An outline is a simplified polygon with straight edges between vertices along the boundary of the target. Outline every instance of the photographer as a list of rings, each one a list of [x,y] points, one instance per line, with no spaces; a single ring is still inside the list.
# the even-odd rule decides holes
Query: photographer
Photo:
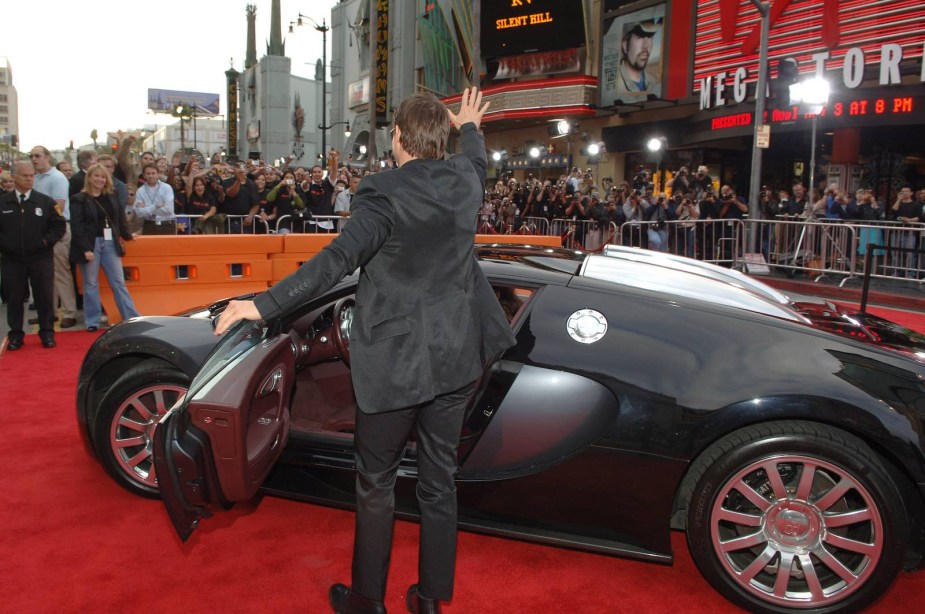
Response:
[[[675,208],[669,206],[668,199],[664,192],[659,194],[655,200],[655,204],[650,209],[647,219],[656,223],[651,225],[647,228],[648,240],[650,249],[663,252],[668,251],[668,221],[675,219]]]
[[[714,189],[712,177],[709,175],[707,166],[701,165],[697,167],[697,172],[695,175],[688,183],[689,190],[694,193],[695,199],[699,198],[702,199],[705,192]]]
[[[675,212],[676,219],[679,221],[679,228],[676,234],[676,253],[691,258],[695,257],[696,235],[696,222],[700,217],[700,210],[698,205],[688,196],[682,196],[679,200]]]
[[[630,245],[647,249],[649,246],[648,235],[641,222],[647,219],[649,213],[648,207],[644,202],[641,194],[639,190],[633,190],[624,203],[622,209],[625,222],[622,226],[622,243],[625,245]]]
[[[287,234],[292,232],[292,218],[297,216],[311,219],[311,211],[305,209],[305,205],[297,190],[295,176],[292,171],[285,171],[282,180],[267,194],[268,212],[264,218],[271,228],[277,225],[277,234]],[[290,216],[288,220],[280,220],[286,216]],[[302,212],[308,214],[303,217]]]
[[[700,247],[699,254],[703,260],[710,261],[715,260],[715,243],[716,239],[718,222],[713,220],[721,220],[721,205],[717,201],[712,186],[703,193],[703,194],[698,206],[701,220],[707,220],[707,222],[702,223],[697,226],[697,242]]]
[[[824,197],[824,218],[830,220],[843,220],[847,216],[847,212],[846,208],[848,203],[847,195],[843,192],[837,189],[836,184],[830,184],[826,190]]]
[[[673,196],[676,194],[683,195],[690,191],[689,176],[687,166],[681,166],[672,178],[666,182],[666,186],[670,188]]]

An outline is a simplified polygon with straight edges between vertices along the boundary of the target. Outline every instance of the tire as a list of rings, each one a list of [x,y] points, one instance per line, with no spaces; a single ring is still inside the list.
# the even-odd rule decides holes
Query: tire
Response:
[[[106,393],[102,400],[94,421],[93,431],[98,457],[105,469],[118,484],[134,494],[150,498],[159,498],[159,493],[152,455],[152,436],[157,421],[189,387],[190,379],[186,374],[168,363],[157,359],[150,359],[136,365],[121,376]]]
[[[810,422],[787,421],[746,427],[712,445],[691,470],[701,472],[688,507],[687,533],[691,554],[704,577],[725,597],[751,612],[847,612],[860,610],[881,596],[894,580],[902,565],[908,536],[908,523],[901,496],[883,460],[860,439],[837,429]]]

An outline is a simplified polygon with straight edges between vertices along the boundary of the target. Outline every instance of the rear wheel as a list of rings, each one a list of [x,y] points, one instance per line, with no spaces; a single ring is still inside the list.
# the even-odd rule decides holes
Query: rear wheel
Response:
[[[189,377],[177,368],[161,360],[150,359],[135,366],[122,375],[104,396],[96,416],[94,426],[94,438],[99,459],[109,474],[123,487],[135,494],[155,498],[159,496],[156,473],[152,455],[152,437],[157,422],[188,388],[190,381]]]
[[[710,583],[726,597],[752,612],[781,612],[812,608],[813,612],[856,611],[877,599],[893,583],[902,563],[909,528],[898,489],[880,457],[858,438],[833,428],[806,422],[782,422],[745,428],[716,443],[704,454],[702,471],[688,508],[688,541],[696,564]]]

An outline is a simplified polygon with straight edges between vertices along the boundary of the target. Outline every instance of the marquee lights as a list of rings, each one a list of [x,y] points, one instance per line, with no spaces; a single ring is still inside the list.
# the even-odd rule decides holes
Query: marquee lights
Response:
[[[922,25],[925,21],[925,3],[920,0],[868,0],[864,2],[836,2],[832,0],[773,0],[769,44],[769,58],[772,65],[780,58],[794,58],[800,73],[831,74],[831,78],[842,81],[846,89],[858,89],[865,77],[865,68],[871,67],[881,86],[899,84],[902,75],[915,72],[925,54]],[[759,26],[758,14],[747,0],[701,0],[697,5],[696,30],[697,34],[694,55],[693,91],[700,93],[702,110],[744,101],[748,93],[744,84],[756,82],[758,71],[757,41]],[[925,65],[918,78],[925,83]],[[738,4],[737,10],[728,10],[729,3]],[[720,12],[720,5],[726,5],[726,10]]]
[[[894,116],[905,116],[924,110],[922,97],[910,96],[874,96],[856,99],[830,102],[818,115],[819,118],[831,117],[838,118],[857,118],[875,116],[887,117]],[[720,130],[753,125],[753,112],[743,112],[710,119],[710,130]],[[811,113],[801,113],[798,106],[788,109],[776,109],[766,113],[766,121],[771,123],[792,122],[813,118]]]

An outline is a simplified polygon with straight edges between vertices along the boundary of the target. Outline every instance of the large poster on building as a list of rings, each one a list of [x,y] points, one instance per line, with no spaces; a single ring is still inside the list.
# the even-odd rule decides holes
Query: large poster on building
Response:
[[[663,74],[665,5],[660,4],[605,19],[602,46],[600,86],[600,106],[605,108],[624,103],[634,103],[662,97],[662,78]]]

